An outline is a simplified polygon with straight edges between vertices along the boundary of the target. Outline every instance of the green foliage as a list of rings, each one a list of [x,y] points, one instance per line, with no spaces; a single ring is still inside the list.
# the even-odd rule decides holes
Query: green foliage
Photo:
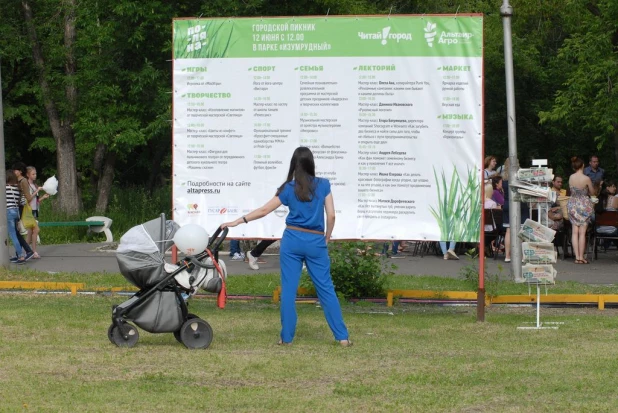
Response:
[[[136,225],[158,217],[160,213],[164,213],[171,218],[171,187],[167,186],[150,194],[142,187],[119,188],[113,188],[110,202],[110,206],[106,215],[114,221],[111,228],[115,241],[119,241],[120,237],[129,229]],[[93,234],[88,236],[86,228],[76,227],[47,227],[41,229],[40,237],[44,244],[61,244],[93,241],[97,242],[105,240],[103,234]],[[40,204],[40,222],[58,222],[82,220],[90,216],[99,215],[92,210],[87,210],[74,217],[55,211],[51,202],[47,200]]]
[[[615,144],[614,140],[618,137],[618,122],[615,115],[618,111],[617,90],[612,86],[618,78],[618,57],[616,53],[618,46],[618,8],[613,1],[598,1],[593,5],[587,2],[577,1],[570,1],[570,6],[577,10],[582,17],[572,36],[564,41],[554,63],[565,71],[566,79],[555,95],[555,100],[551,109],[540,113],[541,122],[562,122],[568,126],[593,134],[597,149],[602,149],[607,143]]]
[[[171,38],[170,21],[176,17],[241,17],[314,15],[484,13],[484,115],[485,151],[503,161],[507,153],[507,134],[504,63],[503,25],[499,10],[501,1],[492,0],[439,0],[422,2],[414,0],[213,0],[205,2],[164,2],[156,0],[81,0],[75,10],[76,34],[75,54],[77,71],[73,76],[65,76],[64,18],[65,3],[54,1],[31,1],[38,36],[47,65],[46,77],[63,118],[69,110],[64,87],[73,83],[78,89],[77,112],[73,123],[82,194],[96,200],[96,191],[85,186],[90,177],[97,177],[92,156],[98,144],[104,144],[117,155],[115,185],[141,185],[153,181],[151,173],[169,177],[171,169],[169,157],[162,161],[154,155],[171,147]],[[615,87],[618,71],[617,58],[618,2],[611,0],[512,0],[513,61],[514,65],[519,159],[525,167],[533,157],[547,158],[556,173],[570,172],[568,159],[573,155],[587,156],[602,149],[602,165],[608,172],[615,169],[616,137],[616,114],[618,110]],[[52,138],[22,14],[22,1],[6,0],[0,10],[0,45],[7,162],[19,159],[37,166],[42,177],[56,172],[55,143]]]
[[[316,293],[315,288],[307,270],[304,268],[302,271],[300,280],[299,285],[299,287],[304,289],[308,291],[311,295],[315,295]]]
[[[467,283],[471,291],[475,291],[478,290],[479,284],[479,265],[478,267],[479,257],[477,252],[474,248],[465,253],[468,264],[460,269],[460,277]],[[484,271],[484,285],[486,293],[489,297],[497,296],[500,289],[502,280],[501,277],[503,269],[502,265],[498,265],[498,273],[494,274],[489,274],[487,270]]]
[[[442,240],[448,240],[468,242],[478,242],[481,209],[480,204],[480,190],[479,179],[473,171],[468,170],[465,185],[461,180],[455,167],[449,183],[443,170],[439,181],[434,167],[434,176],[436,180],[436,186],[438,193],[438,204],[436,208],[429,207],[439,226]]]
[[[329,245],[329,253],[331,260],[331,274],[336,291],[347,299],[352,298],[375,297],[383,297],[388,280],[396,266],[390,263],[385,256],[376,255],[370,245],[362,242],[334,242]]]

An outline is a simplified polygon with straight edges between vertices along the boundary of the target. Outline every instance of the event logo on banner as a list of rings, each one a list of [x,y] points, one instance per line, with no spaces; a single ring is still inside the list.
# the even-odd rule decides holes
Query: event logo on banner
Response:
[[[333,239],[378,239],[478,241],[480,233],[483,102],[483,23],[481,15],[424,16],[221,19],[175,19],[173,27],[174,70],[173,113],[173,217],[179,224],[198,223],[211,232],[221,223],[233,220],[270,201],[287,176],[291,155],[297,146],[307,146],[315,153],[316,175],[330,179],[337,215]],[[283,205],[266,218],[230,229],[230,238],[280,238],[289,210]]]

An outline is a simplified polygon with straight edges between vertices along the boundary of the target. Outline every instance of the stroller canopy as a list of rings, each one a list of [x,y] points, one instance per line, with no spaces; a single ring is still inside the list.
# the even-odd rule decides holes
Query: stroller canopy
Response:
[[[127,280],[139,288],[145,288],[155,284],[165,277],[166,273],[164,269],[165,264],[164,257],[165,252],[174,244],[173,239],[175,233],[180,228],[178,224],[170,220],[165,220],[165,215],[163,214],[158,218],[132,228],[122,236],[116,254],[120,271]]]

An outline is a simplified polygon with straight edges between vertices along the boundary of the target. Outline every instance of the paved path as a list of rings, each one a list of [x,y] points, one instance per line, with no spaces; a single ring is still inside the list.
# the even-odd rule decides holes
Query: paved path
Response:
[[[42,271],[57,272],[70,272],[85,273],[100,272],[119,273],[114,250],[105,243],[91,243],[86,244],[41,245],[38,249],[42,258],[38,260],[32,259],[23,266],[11,265],[14,270],[25,267]],[[618,252],[615,248],[606,253],[599,253],[599,259],[588,265],[575,265],[572,259],[561,260],[554,266],[558,272],[558,279],[594,284],[613,284],[618,283]],[[400,274],[432,275],[458,278],[460,269],[470,263],[463,255],[459,261],[443,260],[442,256],[430,255],[424,257],[405,255],[401,258],[389,259],[399,267],[396,272]],[[275,254],[268,254],[268,249],[263,257],[268,263],[260,265],[260,271],[250,270],[245,262],[232,261],[225,252],[220,255],[226,263],[230,274],[250,274],[271,273],[279,271],[279,256]],[[487,259],[487,270],[491,275],[499,272],[498,265],[503,267],[502,274],[507,275],[510,271],[510,265],[501,260]]]

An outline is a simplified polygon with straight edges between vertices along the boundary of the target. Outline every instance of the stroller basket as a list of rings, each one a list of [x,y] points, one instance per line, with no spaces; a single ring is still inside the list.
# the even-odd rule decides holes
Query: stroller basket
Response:
[[[160,333],[177,331],[181,326],[184,320],[176,292],[172,290],[156,291],[151,295],[129,311],[126,316],[128,319],[132,319],[135,324],[146,331]]]

